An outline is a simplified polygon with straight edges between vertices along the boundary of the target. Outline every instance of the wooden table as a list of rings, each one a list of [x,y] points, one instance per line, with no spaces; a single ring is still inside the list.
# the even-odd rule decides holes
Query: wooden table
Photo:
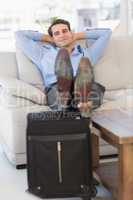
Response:
[[[100,177],[103,183],[112,193],[115,199],[120,200],[133,200],[133,109],[116,109],[114,110],[109,110],[94,112],[92,119],[95,127],[99,129],[101,134],[100,134],[102,138],[112,145],[116,147],[118,150],[118,162],[115,162],[100,164],[96,171]]]

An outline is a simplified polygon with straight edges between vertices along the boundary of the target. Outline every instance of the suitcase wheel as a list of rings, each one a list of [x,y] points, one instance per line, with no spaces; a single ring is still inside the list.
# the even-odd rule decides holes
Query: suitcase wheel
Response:
[[[83,197],[82,200],[91,200],[91,197],[87,196],[89,197]]]
[[[95,187],[93,187],[91,194],[92,197],[96,197],[97,193],[97,188]]]

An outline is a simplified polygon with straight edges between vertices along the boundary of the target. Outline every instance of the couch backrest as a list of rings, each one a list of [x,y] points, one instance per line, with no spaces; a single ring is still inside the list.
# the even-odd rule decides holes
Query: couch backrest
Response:
[[[8,76],[10,77],[17,78],[18,76],[18,70],[17,66],[16,57],[14,52],[0,52],[0,77]]]
[[[19,76],[18,78],[42,90],[43,92],[44,88],[44,82],[40,72],[34,63],[24,55],[22,51],[18,48],[16,48],[16,56],[18,67],[18,76]]]
[[[116,37],[116,36],[111,38],[109,43],[106,48],[103,54],[103,55],[99,61],[94,67],[95,77],[96,81],[97,81],[107,87],[105,88],[109,90],[128,88],[133,88],[133,37],[131,36],[124,37],[122,36]],[[15,53],[9,52],[7,53],[3,52],[1,53],[0,54],[0,76],[5,76],[16,77],[21,79],[34,85],[38,85],[42,87],[43,81],[41,76],[35,65],[25,56],[23,56],[21,52],[17,52],[19,53],[20,63],[16,64],[16,58]],[[21,66],[21,61],[23,61],[22,65]],[[83,46],[85,45],[84,43]]]
[[[96,81],[97,81],[107,87],[106,88],[106,89],[111,90],[115,89],[120,89],[125,88],[123,89],[129,88],[133,88],[133,41],[133,37],[131,36],[125,36],[127,37],[122,36],[116,37],[116,36],[111,38],[109,43],[106,48],[102,57],[94,68],[95,73],[95,77]]]

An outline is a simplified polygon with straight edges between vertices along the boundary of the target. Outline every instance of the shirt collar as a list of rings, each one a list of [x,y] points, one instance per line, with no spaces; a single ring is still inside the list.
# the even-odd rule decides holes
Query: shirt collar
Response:
[[[74,46],[72,53],[70,54],[74,55],[78,55],[82,53],[82,46],[81,48],[80,44],[75,44],[75,48]],[[57,52],[60,48],[61,47],[54,46],[54,48],[56,48]]]
[[[72,50],[72,55],[78,55],[82,53],[82,46],[81,48],[80,44],[76,44],[73,51]]]

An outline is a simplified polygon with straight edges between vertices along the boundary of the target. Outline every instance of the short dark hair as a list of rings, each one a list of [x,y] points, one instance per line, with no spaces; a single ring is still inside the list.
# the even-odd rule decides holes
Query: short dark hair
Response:
[[[48,29],[48,33],[52,38],[53,34],[52,31],[52,27],[57,24],[64,24],[68,26],[69,31],[71,31],[70,23],[67,21],[63,19],[58,19],[54,20]]]

